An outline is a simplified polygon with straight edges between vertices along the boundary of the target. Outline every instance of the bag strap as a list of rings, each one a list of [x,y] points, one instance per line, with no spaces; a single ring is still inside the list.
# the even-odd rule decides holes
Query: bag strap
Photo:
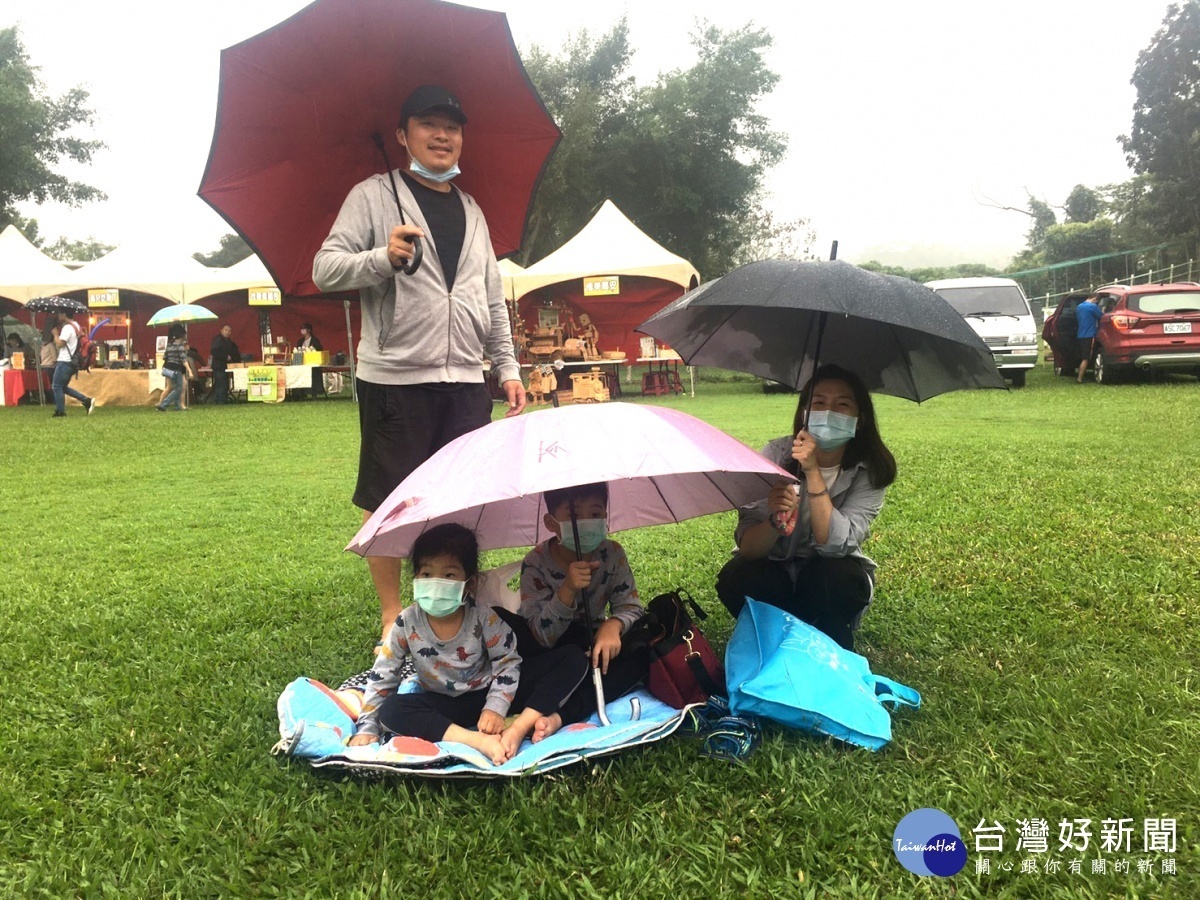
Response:
[[[880,703],[891,702],[897,705],[903,705],[919,709],[921,701],[920,694],[915,690],[900,683],[879,675],[873,675],[875,682],[874,689],[876,698]]]
[[[690,607],[692,612],[696,618],[702,621],[706,619],[707,615],[700,606],[685,589],[679,588],[674,593],[679,599],[681,603],[685,608]]]
[[[690,629],[682,637],[688,649],[685,655],[685,660],[697,683],[704,693],[710,696],[721,695],[721,690],[709,673],[704,665],[703,659],[699,651],[693,648],[691,641],[694,637]]]

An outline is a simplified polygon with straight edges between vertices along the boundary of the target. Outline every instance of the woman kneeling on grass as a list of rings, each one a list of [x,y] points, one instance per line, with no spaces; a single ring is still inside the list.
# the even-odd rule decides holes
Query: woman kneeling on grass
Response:
[[[869,535],[870,525],[883,506],[885,490],[896,478],[896,461],[879,436],[871,397],[858,377],[838,366],[822,366],[800,395],[792,433],[768,443],[761,453],[799,476],[799,486],[779,482],[763,501],[741,509],[735,534],[737,553],[718,575],[717,594],[736,619],[747,596],[777,606],[816,627],[848,649],[853,649],[853,632],[872,596],[875,565],[859,548]],[[803,420],[811,391],[812,401],[808,423]]]
[[[563,647],[524,665],[517,652],[515,636],[507,624],[489,607],[478,607],[470,589],[478,573],[478,546],[473,532],[461,526],[449,524],[433,527],[415,541],[411,555],[415,603],[401,611],[370,673],[355,734],[348,743],[353,746],[377,742],[382,732],[465,744],[482,752],[497,766],[512,758],[537,721],[554,713],[588,674],[585,652],[576,647]],[[422,691],[405,694],[396,693],[404,660],[411,656]],[[505,716],[512,710],[520,713],[506,728]]]

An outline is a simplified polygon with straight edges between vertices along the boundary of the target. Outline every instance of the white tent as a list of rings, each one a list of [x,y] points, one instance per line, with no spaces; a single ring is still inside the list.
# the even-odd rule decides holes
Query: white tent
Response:
[[[511,301],[515,299],[514,286],[514,279],[528,270],[511,261],[511,259],[504,259],[499,261],[499,268],[504,288],[505,298]]]
[[[86,264],[71,274],[70,289],[112,288],[136,291],[161,297],[176,303],[188,302],[208,294],[196,293],[214,282],[214,272],[184,252],[168,245],[145,242],[124,244],[97,260]],[[218,286],[217,290],[231,290],[230,286]]]
[[[513,296],[518,302],[518,313],[528,331],[539,327],[538,308],[557,303],[577,313],[581,324],[585,313],[597,331],[597,350],[624,352],[628,360],[641,357],[641,336],[634,328],[700,281],[694,265],[665,249],[639,229],[608,199],[585,227],[572,239],[550,255],[512,277]]]
[[[583,229],[560,248],[512,278],[515,299],[519,299],[530,292],[553,284],[593,276],[616,275],[649,277],[673,283],[686,290],[699,282],[699,273],[690,262],[668,251],[639,229],[610,200],[606,201]]]
[[[192,303],[214,295],[231,291],[267,288],[278,288],[265,266],[257,255],[252,254],[233,266],[225,268],[204,267],[206,274],[204,282],[186,284],[184,290],[186,302]]]
[[[0,234],[0,295],[21,304],[38,297],[52,295],[71,286],[73,279],[73,272],[39,251],[15,226],[10,224]]]

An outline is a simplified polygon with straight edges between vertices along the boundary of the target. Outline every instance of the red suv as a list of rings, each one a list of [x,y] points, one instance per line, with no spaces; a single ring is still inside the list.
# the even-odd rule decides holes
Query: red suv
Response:
[[[1173,284],[1115,285],[1098,288],[1092,296],[1103,312],[1095,345],[1093,366],[1097,382],[1110,382],[1122,374],[1131,372],[1180,371],[1200,376],[1200,283],[1177,283]],[[1070,346],[1074,337],[1071,325],[1074,297],[1067,297],[1046,321],[1042,332],[1055,354],[1055,371],[1063,369],[1074,354]],[[1064,334],[1057,334],[1060,316],[1062,321]]]

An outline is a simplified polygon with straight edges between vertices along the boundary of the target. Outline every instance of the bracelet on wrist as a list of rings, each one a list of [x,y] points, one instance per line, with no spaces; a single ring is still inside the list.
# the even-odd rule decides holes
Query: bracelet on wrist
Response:
[[[807,495],[810,497],[817,497],[827,495],[829,491],[827,486],[819,492],[812,492],[811,490],[807,490]]]

